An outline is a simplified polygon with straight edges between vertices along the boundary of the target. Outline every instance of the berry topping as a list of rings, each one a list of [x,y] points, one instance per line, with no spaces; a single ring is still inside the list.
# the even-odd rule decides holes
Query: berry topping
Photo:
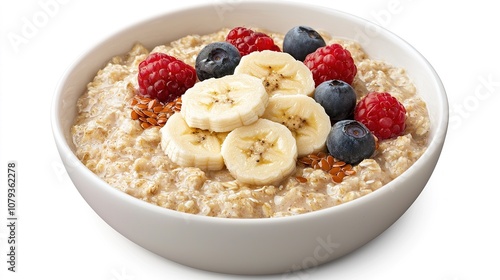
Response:
[[[371,92],[358,102],[355,109],[355,119],[362,123],[380,140],[386,139],[398,136],[402,134],[405,128],[406,110],[404,106],[394,97],[388,93],[384,92],[380,93],[376,92]]]
[[[236,27],[229,32],[225,40],[230,43],[236,47],[239,51],[242,57],[243,56],[250,53],[256,51],[268,50],[277,51],[281,51],[279,47],[275,44],[273,40],[269,35],[259,32],[254,31],[250,29],[243,27]]]
[[[196,81],[196,72],[193,67],[176,58],[163,53],[151,53],[146,59],[139,64],[138,82],[139,86],[139,93],[144,96],[157,99],[162,102],[169,102],[182,95],[186,90],[194,85]]]
[[[325,81],[336,79],[344,81],[351,85],[357,72],[357,68],[349,51],[338,44],[334,44],[319,48],[315,51],[307,55],[303,63],[311,70],[316,86]]]
[[[363,160],[371,157],[375,151],[376,147],[376,142],[375,138],[368,128],[358,121],[352,120],[343,120],[334,124],[327,138],[326,143],[328,151],[334,158],[350,164],[357,164]]]
[[[326,46],[326,44],[324,40],[320,34],[312,28],[305,26],[296,26],[288,31],[285,35],[283,43],[283,51],[289,53],[296,59],[300,61],[304,61],[305,57],[309,54],[313,52],[318,48]]]
[[[329,116],[331,121],[333,122],[349,118],[351,119],[356,105],[356,94],[353,88],[346,82],[339,80],[330,80],[322,83],[315,88],[314,98],[318,103],[322,105],[326,112]]]
[[[233,74],[236,67],[239,63],[241,56],[237,48],[231,44],[226,42],[217,42],[209,44],[202,49],[196,58],[195,68],[198,78],[200,81],[211,78],[219,78],[224,76]]]

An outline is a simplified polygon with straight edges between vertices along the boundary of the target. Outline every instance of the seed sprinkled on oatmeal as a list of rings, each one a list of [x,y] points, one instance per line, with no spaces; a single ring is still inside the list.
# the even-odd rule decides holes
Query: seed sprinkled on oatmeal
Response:
[[[130,102],[130,107],[132,110],[130,116],[132,120],[139,120],[142,128],[145,129],[155,126],[163,127],[170,116],[177,112],[181,112],[180,111],[182,104],[181,96],[172,101],[167,103],[164,103],[152,98],[136,95]]]
[[[345,162],[337,160],[332,156],[322,152],[318,152],[320,153],[310,154],[298,159],[299,162],[307,166],[310,166],[315,169],[320,169],[327,172],[331,175],[332,179],[335,183],[339,183],[343,181],[343,178],[347,176],[356,174],[356,172],[351,164],[346,164]],[[307,181],[307,179],[299,176],[297,179],[299,182],[303,183]]]

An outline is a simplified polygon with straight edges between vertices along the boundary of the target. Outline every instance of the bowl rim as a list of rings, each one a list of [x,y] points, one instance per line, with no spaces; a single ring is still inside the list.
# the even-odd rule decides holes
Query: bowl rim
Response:
[[[89,169],[77,158],[66,140],[60,119],[61,100],[68,77],[75,71],[85,58],[101,46],[132,29],[175,14],[193,12],[194,9],[205,9],[213,7],[214,3],[193,4],[159,13],[149,18],[133,22],[92,45],[91,48],[79,54],[63,73],[58,82],[51,104],[51,124],[53,136],[61,157],[72,163],[77,170],[94,182],[91,188],[100,188],[126,203],[154,213],[180,219],[198,222],[244,225],[263,224],[290,223],[300,222],[305,219],[320,218],[336,212],[348,211],[369,200],[374,200],[388,192],[402,181],[405,174],[411,174],[429,162],[432,154],[439,153],[445,140],[448,127],[449,107],[445,89],[438,74],[426,58],[410,44],[394,33],[366,19],[338,10],[322,6],[290,1],[270,0],[266,1],[260,0],[255,1],[241,0],[237,5],[265,5],[292,6],[296,8],[317,9],[325,9],[339,17],[371,26],[391,41],[396,42],[414,53],[414,58],[427,67],[427,71],[435,78],[431,81],[439,95],[435,96],[439,99],[439,117],[431,125],[435,126],[433,135],[429,135],[429,144],[422,156],[418,159],[405,171],[400,175],[374,192],[351,201],[327,208],[291,216],[271,218],[233,218],[206,216],[191,214],[161,207],[136,198],[110,185]],[[65,169],[69,168],[64,163]],[[75,188],[79,189],[74,183]]]

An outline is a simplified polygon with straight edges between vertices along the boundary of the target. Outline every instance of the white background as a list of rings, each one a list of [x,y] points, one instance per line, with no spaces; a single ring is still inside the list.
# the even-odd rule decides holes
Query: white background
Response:
[[[52,138],[49,113],[54,90],[65,70],[81,53],[102,39],[124,27],[148,17],[202,1],[128,1],[24,0],[26,1],[0,1],[0,67],[0,128],[0,179],[0,279],[86,279],[101,280],[184,279],[257,279],[257,277],[243,277],[211,273],[182,266],[152,254],[122,237],[99,218],[78,194],[64,170]],[[440,75],[447,90],[451,109],[448,136],[441,158],[430,181],[418,199],[402,218],[375,240],[352,254],[323,266],[292,275],[287,279],[416,279],[439,280],[500,279],[500,213],[499,152],[497,135],[499,116],[500,73],[498,68],[500,45],[497,39],[500,20],[493,1],[411,1],[407,0],[323,1],[306,1],[337,9],[371,20],[394,32],[417,48],[430,62]],[[9,160],[17,160],[18,168],[18,260],[16,273],[7,272],[7,244],[6,167]],[[234,5],[239,1],[213,1],[214,5]],[[22,32],[29,23],[38,25],[23,36]],[[282,274],[258,279],[285,279]],[[43,9],[43,3],[53,3],[51,10]],[[22,37],[22,42],[12,43],[14,35]]]

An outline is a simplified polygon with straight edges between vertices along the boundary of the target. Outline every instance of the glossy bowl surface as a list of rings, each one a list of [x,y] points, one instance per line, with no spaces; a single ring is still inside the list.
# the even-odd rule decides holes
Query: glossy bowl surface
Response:
[[[227,9],[216,4],[208,4],[170,12],[138,23],[119,32],[84,53],[68,70],[63,77],[54,96],[51,116],[54,138],[62,160],[72,181],[85,200],[101,218],[122,235],[144,248],[171,260],[188,266],[211,271],[240,274],[259,274],[284,273],[325,263],[352,252],[379,235],[396,221],[411,205],[422,191],[431,175],[440,155],[445,138],[448,124],[448,105],[445,90],[437,74],[425,58],[411,46],[399,37],[367,21],[338,11],[317,6],[279,1],[239,1]],[[431,123],[430,145],[425,153],[410,169],[390,183],[373,193],[348,203],[331,208],[291,217],[268,219],[232,219],[196,216],[154,206],[130,196],[110,186],[85,167],[75,156],[70,133],[70,129],[76,114],[76,101],[85,90],[87,84],[112,56],[128,52],[134,42],[141,42],[148,48],[174,40],[189,34],[204,34],[216,31],[224,27],[233,27],[238,25],[257,27],[284,33],[294,25],[307,25],[324,30],[336,36],[357,40],[371,57],[383,60],[405,69],[428,106]]]

